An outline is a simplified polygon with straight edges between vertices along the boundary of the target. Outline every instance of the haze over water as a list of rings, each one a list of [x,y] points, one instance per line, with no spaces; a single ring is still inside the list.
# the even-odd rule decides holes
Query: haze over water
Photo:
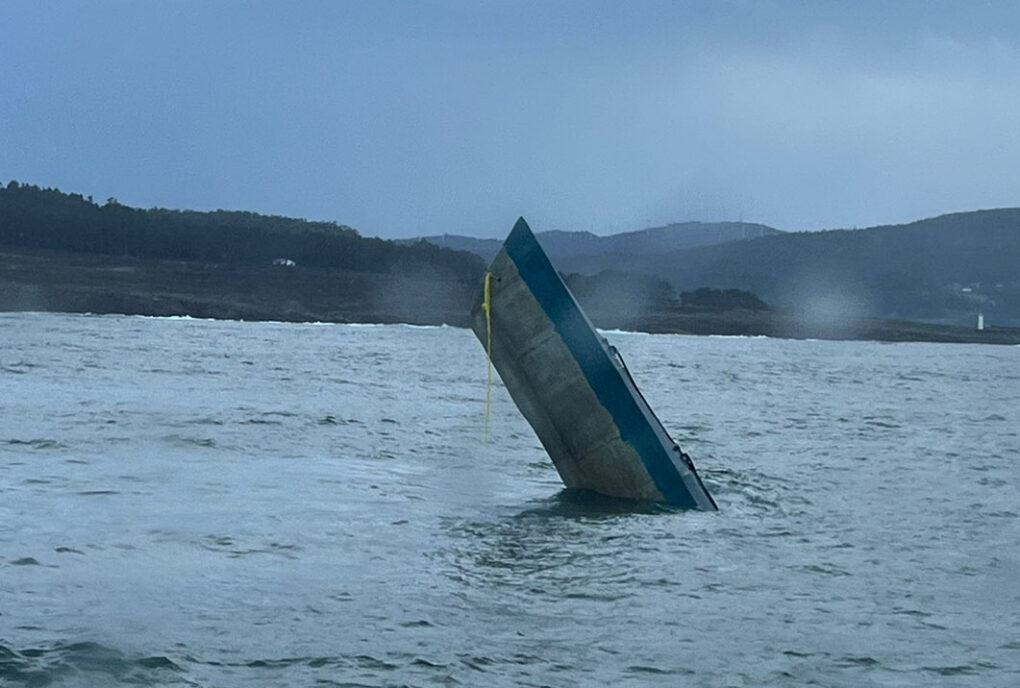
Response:
[[[693,459],[720,506],[719,513],[681,512],[566,493],[545,453],[501,386],[495,388],[489,442],[484,439],[485,358],[472,333],[461,329],[231,322],[24,313],[0,315],[0,685],[294,686],[476,685],[497,686],[805,686],[1014,686],[1020,684],[1020,508],[1016,495],[1020,455],[1020,348],[990,346],[801,341],[608,333],[663,423]]]

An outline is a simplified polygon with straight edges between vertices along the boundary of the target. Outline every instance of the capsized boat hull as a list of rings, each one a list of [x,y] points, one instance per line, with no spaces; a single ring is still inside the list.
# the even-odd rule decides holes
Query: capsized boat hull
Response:
[[[485,347],[491,331],[491,360],[511,396],[536,433],[567,487],[589,489],[608,496],[664,502],[688,508],[713,510],[717,508],[685,453],[673,442],[636,387],[617,352],[594,329],[522,218],[518,221],[490,267],[490,331],[481,293],[473,313],[472,328]]]

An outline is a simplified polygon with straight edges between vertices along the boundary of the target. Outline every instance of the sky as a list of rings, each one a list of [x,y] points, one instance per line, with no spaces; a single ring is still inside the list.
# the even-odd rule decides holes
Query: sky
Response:
[[[727,1],[691,2],[568,0],[194,2],[5,0],[0,5],[0,181],[14,180],[144,207],[239,210],[338,222],[371,236],[402,237],[448,233],[499,238],[523,214],[535,230],[587,230],[602,235],[687,220],[759,222],[790,231],[892,224],[978,208],[1020,206],[1020,2]]]

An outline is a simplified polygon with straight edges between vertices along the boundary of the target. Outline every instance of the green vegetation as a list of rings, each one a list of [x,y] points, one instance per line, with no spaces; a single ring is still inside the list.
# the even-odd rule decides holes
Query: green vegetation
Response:
[[[564,275],[563,279],[585,311],[595,319],[608,317],[617,321],[622,318],[636,320],[680,313],[721,313],[731,311],[769,311],[769,306],[755,295],[744,290],[702,288],[677,294],[672,286],[665,280],[643,274],[608,270],[592,276],[577,274]]]
[[[767,311],[770,306],[750,292],[737,289],[715,289],[703,287],[692,291],[685,291],[680,293],[680,303],[684,309],[696,311],[722,312],[734,310]]]
[[[707,287],[724,290],[737,288],[756,294],[776,308],[809,315],[827,312],[830,317],[873,317],[914,320],[973,327],[980,311],[992,325],[1020,327],[1020,208],[1008,208],[951,214],[902,225],[850,230],[766,234],[756,238],[675,250],[648,253],[624,252],[553,259],[559,270],[592,275],[607,269],[643,273],[668,281],[675,289],[689,291]]]
[[[640,317],[675,309],[678,304],[674,289],[667,281],[650,276],[634,273],[607,270],[594,276],[576,274],[561,275],[570,290],[589,316],[596,318],[604,315]]]
[[[649,256],[682,249],[781,234],[779,230],[761,224],[738,222],[686,222],[606,236],[598,236],[586,231],[545,231],[536,233],[537,239],[554,264],[573,273],[593,274],[611,268],[616,255],[637,256]],[[499,251],[503,241],[495,239],[482,239],[459,235],[445,234],[419,238],[438,246],[475,253],[490,262]]]
[[[689,293],[684,303],[694,306],[700,298],[692,293],[705,287],[723,291],[737,289],[756,294],[774,307],[811,318],[840,319],[868,317],[915,320],[973,328],[979,312],[992,327],[1020,325],[1020,208],[1003,208],[950,214],[905,224],[862,229],[788,233],[749,223],[685,223],[600,238],[586,232],[544,232],[537,235],[557,269],[565,273],[596,276],[606,271],[642,274],[668,282],[675,290]],[[427,239],[440,245],[472,251],[491,258],[500,242],[445,235]],[[579,289],[593,288],[578,281]]]
[[[631,243],[573,233],[550,233],[551,244],[565,244],[575,254],[553,258],[580,303],[598,326],[655,332],[1018,343],[1020,312],[1020,208],[949,215],[906,225],[847,231],[785,233],[744,225],[687,223],[630,235],[638,253],[623,252]],[[13,181],[0,188],[0,309],[334,322],[399,322],[466,325],[486,265],[480,256],[422,242],[395,242],[363,237],[348,226],[244,212],[204,212],[130,208],[112,198],[100,205],[91,198]],[[669,251],[686,232],[694,232],[700,247]],[[974,331],[979,311],[990,329]],[[734,231],[757,238],[731,240]]]
[[[341,225],[235,211],[195,212],[156,208],[145,210],[122,205],[112,198],[100,206],[89,197],[12,181],[0,189],[0,245],[23,248],[238,265],[267,265],[278,259],[288,259],[303,267],[345,270],[452,280],[474,285],[485,269],[479,257],[421,242],[409,245],[360,236],[354,229]]]

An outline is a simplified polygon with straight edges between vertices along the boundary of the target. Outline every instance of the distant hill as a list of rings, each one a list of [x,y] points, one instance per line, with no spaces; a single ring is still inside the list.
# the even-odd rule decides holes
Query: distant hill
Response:
[[[612,256],[620,253],[643,255],[772,235],[783,232],[762,224],[735,222],[684,222],[607,236],[599,236],[586,231],[562,231],[556,230],[536,233],[537,238],[549,256],[565,269],[576,272],[594,273],[613,269]],[[405,240],[405,244],[423,241],[442,247],[475,253],[487,261],[492,261],[502,244],[502,239],[480,239],[466,236],[446,234]],[[584,270],[570,270],[574,260],[584,266]]]
[[[601,237],[585,232],[570,232],[554,231],[544,232],[537,235],[544,249],[551,255],[562,257],[594,256],[600,254],[652,254],[701,246],[706,246],[766,236],[779,235],[784,232],[761,224],[737,222],[684,222]]]
[[[424,237],[417,237],[409,239],[396,239],[397,243],[408,245],[424,243],[451,250],[470,252],[480,257],[487,263],[491,262],[502,246],[503,239],[482,239],[468,236],[452,234],[444,234]]]
[[[628,254],[616,256],[616,269],[637,271],[668,280],[678,291],[700,287],[735,288],[751,291],[773,305],[821,318],[877,316],[964,325],[976,323],[976,313],[983,312],[990,324],[1020,326],[1020,208],[1011,208],[950,214],[906,224],[861,229],[778,234],[745,241],[687,249],[649,256]]]
[[[677,293],[669,283],[659,278],[632,272],[606,271],[593,275],[568,274],[563,276],[567,285],[586,313],[596,322],[612,322],[616,326],[635,327],[644,322],[665,316],[740,311],[769,311],[769,306],[750,292],[733,289],[725,290],[705,288]]]
[[[788,233],[749,223],[683,223],[600,238],[587,232],[544,232],[537,235],[559,272],[593,276],[608,270],[644,274],[667,282],[679,292],[707,287],[750,291],[772,305],[817,321],[845,321],[868,317],[916,320],[973,327],[980,312],[988,324],[1020,327],[1020,208],[1007,208],[950,214],[906,224],[859,229]],[[488,259],[498,251],[500,241],[448,236],[436,243],[472,251]]]
[[[237,211],[196,212],[156,208],[145,210],[122,205],[112,198],[101,205],[89,197],[12,181],[0,188],[0,246],[170,260],[197,261],[235,265],[268,265],[277,260],[308,268],[336,269],[428,279],[457,281],[474,286],[484,272],[484,263],[473,254],[445,249],[423,242],[408,245],[360,236],[356,230],[343,225]]]
[[[494,255],[501,241],[446,237],[444,248],[427,241],[395,242],[361,236],[354,229],[337,224],[233,211],[200,212],[127,207],[110,198],[103,205],[81,195],[11,182],[0,188],[0,310],[38,307],[102,312],[203,313],[216,316],[367,321],[462,322],[486,266],[479,254]],[[982,313],[986,325],[1020,327],[1020,207],[950,214],[907,224],[855,230],[785,233],[750,223],[686,223],[603,237],[584,232],[547,232],[538,235],[557,269],[571,278],[580,298],[615,325],[670,331],[749,333],[758,332],[808,336],[942,337],[901,325],[862,325],[867,319],[911,320],[965,328],[951,335],[958,342]],[[726,324],[713,314],[727,309]]]

